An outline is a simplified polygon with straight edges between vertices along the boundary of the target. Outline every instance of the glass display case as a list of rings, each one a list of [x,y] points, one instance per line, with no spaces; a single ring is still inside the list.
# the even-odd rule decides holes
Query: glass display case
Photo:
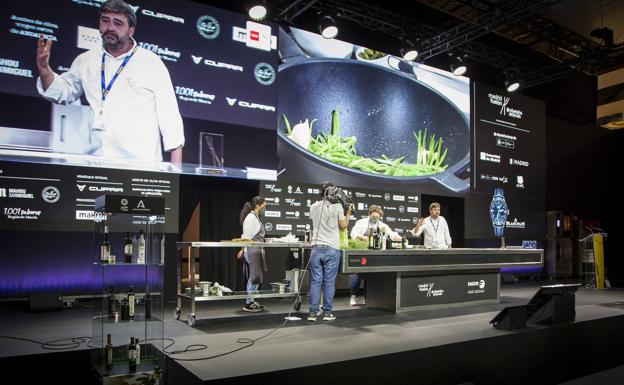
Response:
[[[96,199],[94,215],[94,259],[93,266],[94,302],[92,322],[92,363],[103,384],[132,383],[142,383],[159,384],[162,375],[164,335],[163,288],[164,264],[164,198],[111,195],[105,195]]]

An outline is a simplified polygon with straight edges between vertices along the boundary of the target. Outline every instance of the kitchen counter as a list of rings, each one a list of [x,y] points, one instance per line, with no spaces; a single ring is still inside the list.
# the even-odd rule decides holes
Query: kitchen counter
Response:
[[[436,249],[415,248],[409,249],[375,250],[342,250],[341,273],[360,273],[366,281],[366,299],[368,307],[396,312],[428,308],[438,308],[500,302],[500,269],[504,267],[530,267],[543,266],[543,250],[515,248],[497,249],[457,248],[440,250]]]

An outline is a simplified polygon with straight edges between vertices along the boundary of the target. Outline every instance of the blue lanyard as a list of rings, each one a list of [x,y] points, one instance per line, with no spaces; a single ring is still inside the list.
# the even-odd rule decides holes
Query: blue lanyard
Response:
[[[440,220],[438,218],[437,226],[435,225],[434,224],[432,219],[430,218],[429,218],[433,228],[434,228],[435,233],[437,234],[437,230],[438,230],[440,224]]]
[[[104,102],[114,83],[130,59],[136,51],[138,47],[138,44],[133,50],[131,54],[126,57],[123,62],[117,70],[107,87],[105,80],[105,63],[106,51],[102,54],[101,77],[102,97],[102,101]]]

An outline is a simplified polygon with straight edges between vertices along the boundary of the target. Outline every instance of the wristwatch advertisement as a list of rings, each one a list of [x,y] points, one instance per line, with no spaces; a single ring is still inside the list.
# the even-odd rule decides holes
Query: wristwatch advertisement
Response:
[[[499,237],[503,236],[503,231],[505,226],[506,220],[509,214],[509,210],[506,203],[504,196],[504,192],[502,188],[495,188],[493,197],[490,206],[490,217],[494,228],[494,232],[495,236]]]

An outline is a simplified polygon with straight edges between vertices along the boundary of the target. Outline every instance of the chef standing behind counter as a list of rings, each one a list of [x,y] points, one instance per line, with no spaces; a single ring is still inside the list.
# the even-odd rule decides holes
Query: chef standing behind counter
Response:
[[[424,231],[424,245],[426,248],[441,249],[451,248],[452,242],[447,222],[444,217],[440,216],[440,204],[436,202],[432,202],[429,207],[430,216],[426,218],[420,218],[412,232],[418,238]]]
[[[371,225],[381,230],[381,233],[386,234],[392,241],[401,242],[402,238],[399,234],[391,230],[389,226],[380,220],[384,213],[382,207],[377,205],[370,205],[368,211],[368,217],[360,219],[355,223],[351,231],[350,235],[352,239],[367,241],[369,236]],[[350,276],[351,283],[350,290],[351,294],[350,301],[350,305],[354,306],[358,304],[366,304],[365,296],[360,296],[360,284],[363,279],[356,272]]]

